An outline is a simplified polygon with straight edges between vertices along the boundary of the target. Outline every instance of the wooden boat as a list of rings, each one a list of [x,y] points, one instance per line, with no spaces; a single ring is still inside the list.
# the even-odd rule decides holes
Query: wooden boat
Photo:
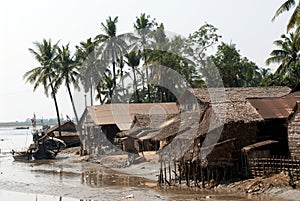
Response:
[[[25,127],[27,126],[22,126],[14,128],[18,130],[21,129],[29,129],[29,126]]]
[[[34,143],[29,146],[27,150],[21,151],[12,151],[12,155],[15,160],[30,160],[35,159],[33,160],[51,159],[55,159],[56,156],[59,152],[62,146],[66,146],[63,140],[48,136],[45,132],[40,132],[34,131],[33,134],[33,139]]]
[[[17,152],[13,150],[12,151],[12,155],[14,159],[15,160],[19,161],[30,160],[32,159],[32,155],[27,151],[17,151]]]

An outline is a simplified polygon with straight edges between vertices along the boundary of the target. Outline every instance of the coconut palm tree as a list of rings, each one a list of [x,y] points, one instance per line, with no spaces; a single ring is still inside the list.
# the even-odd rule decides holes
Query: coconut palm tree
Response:
[[[275,14],[272,20],[273,21],[281,14],[284,12],[288,11],[294,7],[295,6],[296,6],[295,10],[294,10],[292,15],[289,20],[287,27],[287,32],[289,31],[296,26],[299,26],[300,24],[300,1],[297,2],[296,0],[286,0],[278,9]]]
[[[78,60],[80,67],[80,77],[81,81],[83,84],[85,92],[90,92],[91,105],[93,105],[93,86],[97,86],[98,83],[101,77],[100,64],[100,62],[98,58],[98,51],[96,50],[96,46],[97,44],[90,38],[85,42],[80,42],[80,46],[76,46],[77,51],[76,52],[76,59]]]
[[[134,83],[133,84],[136,97],[136,101],[139,102],[140,102],[139,97],[138,88],[137,84],[136,73],[137,69],[135,69],[139,66],[140,62],[141,55],[137,52],[134,50],[132,50],[132,51],[125,55],[126,60],[125,61],[126,64],[132,68],[133,74],[133,78]]]
[[[29,48],[30,53],[32,53],[34,57],[40,64],[40,66],[36,67],[29,71],[24,74],[24,79],[28,82],[34,85],[34,91],[41,85],[43,85],[45,94],[48,96],[49,86],[51,90],[50,92],[52,97],[54,101],[56,112],[58,124],[59,132],[59,136],[61,136],[61,125],[56,95],[57,91],[57,88],[54,83],[55,83],[57,76],[57,69],[58,67],[56,62],[57,58],[57,51],[58,41],[54,46],[49,38],[48,42],[45,38],[41,43],[37,42],[33,43],[38,50],[36,50]]]
[[[106,71],[102,73],[102,78],[99,82],[96,89],[97,89],[98,93],[96,96],[96,98],[100,100],[100,104],[109,103],[113,102],[112,101],[112,97],[115,89],[113,76],[111,72],[112,71],[106,70]],[[116,96],[115,99],[116,101]]]
[[[57,89],[64,81],[64,83],[67,88],[67,89],[70,99],[77,124],[79,123],[79,119],[77,113],[74,102],[70,86],[73,85],[75,89],[79,89],[78,79],[79,73],[78,64],[75,60],[73,56],[72,57],[69,48],[69,43],[65,46],[60,47],[62,48],[58,48],[58,60],[57,58],[59,68],[58,69],[58,74],[56,83]]]
[[[150,15],[145,15],[147,14],[143,13],[139,16],[141,17],[136,17],[136,21],[134,24],[134,28],[137,32],[140,38],[140,49],[142,53],[143,61],[144,59],[144,64],[146,71],[146,76],[147,88],[148,98],[150,102],[150,96],[151,96],[150,92],[149,73],[147,63],[147,58],[146,49],[148,49],[147,44],[147,38],[150,37],[151,34],[153,30],[152,30],[155,25],[157,25],[154,18],[153,20],[150,19]]]
[[[270,57],[266,60],[266,64],[269,65],[273,63],[278,63],[279,65],[278,69],[276,71],[277,74],[282,74],[280,75],[287,73],[290,66],[294,63],[298,61],[299,61],[300,55],[300,36],[299,32],[293,32],[295,33],[290,33],[287,35],[283,35],[282,34],[281,39],[277,40],[274,41],[274,44],[279,48],[274,50],[270,53]]]
[[[126,42],[126,37],[127,39],[128,35],[129,34],[117,35],[117,27],[116,25],[118,21],[118,17],[115,17],[113,20],[110,16],[106,21],[106,23],[101,23],[101,26],[103,30],[104,34],[100,34],[95,37],[95,39],[98,44],[101,51],[101,59],[102,61],[106,61],[110,60],[112,64],[112,68],[114,87],[116,87],[117,74],[116,71],[117,59],[122,55],[126,54],[126,50],[128,49],[128,46]]]

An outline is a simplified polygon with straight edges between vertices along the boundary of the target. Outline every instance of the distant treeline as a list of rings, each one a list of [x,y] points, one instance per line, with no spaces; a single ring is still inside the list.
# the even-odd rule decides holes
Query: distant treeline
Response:
[[[28,126],[32,126],[32,125],[31,121],[26,120],[26,121],[21,122],[17,121],[13,122],[0,122],[0,126],[5,127],[17,127]],[[54,119],[38,119],[36,120],[36,124],[37,126],[46,125],[54,125],[58,123],[56,122],[58,122],[56,118],[52,118]],[[62,122],[65,119],[61,119]]]

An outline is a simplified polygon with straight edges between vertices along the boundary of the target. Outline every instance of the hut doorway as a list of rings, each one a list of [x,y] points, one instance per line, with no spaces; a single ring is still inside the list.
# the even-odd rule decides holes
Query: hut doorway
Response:
[[[111,124],[109,125],[102,125],[101,128],[102,131],[110,142],[113,143],[114,143],[114,138],[115,138],[117,133],[121,131],[120,130],[116,124]]]
[[[287,156],[289,155],[288,138],[288,132],[287,128],[286,121],[285,119],[270,119],[272,120],[268,120],[261,122],[260,121],[257,125],[258,130],[257,137],[257,142],[259,142],[269,140],[273,140],[278,141],[278,143],[274,145],[272,146],[274,146],[271,150],[271,155],[278,155]]]

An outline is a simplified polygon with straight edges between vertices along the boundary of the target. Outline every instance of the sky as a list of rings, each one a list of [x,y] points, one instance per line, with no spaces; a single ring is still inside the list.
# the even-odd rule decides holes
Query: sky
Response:
[[[102,32],[100,24],[110,16],[119,16],[117,30],[118,34],[132,32],[135,19],[142,13],[150,14],[158,22],[163,22],[167,31],[186,36],[195,31],[206,22],[218,28],[218,32],[222,37],[222,41],[229,43],[234,43],[242,56],[246,56],[260,67],[265,67],[265,61],[274,47],[273,42],[286,32],[286,26],[290,13],[284,13],[274,22],[270,22],[276,10],[285,0],[184,0],[153,0],[149,1],[143,0],[88,0],[84,1],[74,0],[10,0],[0,2],[0,122],[15,121],[24,121],[35,113],[38,118],[50,118],[56,115],[52,98],[45,96],[42,87],[33,93],[33,86],[23,80],[23,73],[39,65],[27,49],[33,47],[33,42],[40,41],[50,38],[54,42],[60,40],[61,45],[69,43],[72,48],[81,42]],[[71,106],[66,89],[61,89],[58,94],[58,100],[60,112],[64,118],[66,115],[73,116]]]

